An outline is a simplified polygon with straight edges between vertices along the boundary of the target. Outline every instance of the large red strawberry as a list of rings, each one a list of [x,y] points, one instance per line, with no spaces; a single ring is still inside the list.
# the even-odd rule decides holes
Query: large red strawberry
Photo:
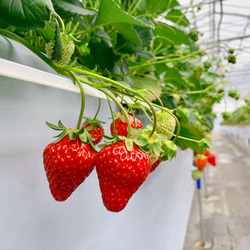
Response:
[[[128,150],[124,141],[119,141],[112,144],[104,146],[99,152],[95,159],[96,169],[98,176],[100,189],[102,194],[102,198],[104,205],[109,211],[118,212],[124,209],[132,195],[134,194],[146,179],[150,171],[151,165],[149,156],[146,153],[139,149],[134,143],[131,151]]]
[[[116,117],[115,121],[111,123],[110,128],[110,130],[113,137],[114,133],[114,127],[115,125],[115,130],[118,136],[123,136],[127,137],[128,133],[128,123],[125,117],[125,116],[120,113],[119,112],[116,116]],[[134,121],[134,117],[128,114],[129,120],[132,128],[141,129],[143,128],[141,121],[137,118],[136,117]]]
[[[80,140],[78,136],[71,141],[68,134],[63,139],[58,142],[54,142],[47,145],[43,153],[43,161],[46,174],[48,180],[51,193],[55,200],[60,201],[65,201],[74,191],[85,179],[92,171],[94,167],[94,161],[96,154],[90,146],[89,144],[85,144]]]
[[[203,154],[196,154],[198,155],[194,156],[193,160],[193,164],[197,167],[199,171],[203,171],[208,162],[208,157]]]
[[[211,153],[208,155],[208,161],[211,165],[216,166],[216,158],[215,154]]]

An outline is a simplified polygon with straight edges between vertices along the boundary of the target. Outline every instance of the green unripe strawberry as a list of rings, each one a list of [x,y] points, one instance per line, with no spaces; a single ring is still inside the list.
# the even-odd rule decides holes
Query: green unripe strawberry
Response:
[[[196,41],[198,41],[199,38],[198,33],[193,27],[190,31],[189,35],[187,36],[189,36],[191,40]]]
[[[197,170],[193,170],[192,173],[192,179],[194,180],[198,180],[201,176],[201,171]]]
[[[231,116],[231,114],[230,113],[225,111],[225,112],[222,113],[222,116],[224,120],[228,120]]]
[[[235,98],[235,97],[237,93],[237,91],[232,89],[231,88],[228,92],[228,94],[230,97]]]
[[[75,45],[73,40],[70,39],[70,37],[63,34],[61,35],[62,47],[62,56],[60,60],[55,62],[61,65],[67,65],[70,60],[73,53],[75,49]],[[52,40],[45,45],[45,50],[47,55],[49,59],[52,59],[53,49],[55,44]]]
[[[240,96],[241,96],[239,92],[237,92],[234,98],[236,99],[234,100],[239,100]]]
[[[229,63],[235,64],[236,62],[236,57],[234,55],[230,54],[229,54],[227,58]]]
[[[211,66],[212,66],[210,61],[206,61],[203,63],[204,69],[205,72],[206,70],[206,73]]]
[[[196,80],[199,80],[201,76],[204,71],[204,66],[201,64],[197,64],[196,68],[194,70],[194,76]]]
[[[168,112],[162,111],[157,111],[156,113],[157,119],[156,132],[165,136],[166,140],[167,140],[171,139],[172,135],[174,132],[176,124],[175,118],[171,116]]]
[[[234,53],[235,50],[232,48],[230,48],[228,52],[231,54],[235,54]]]
[[[244,100],[246,104],[250,103],[250,98],[244,98]]]

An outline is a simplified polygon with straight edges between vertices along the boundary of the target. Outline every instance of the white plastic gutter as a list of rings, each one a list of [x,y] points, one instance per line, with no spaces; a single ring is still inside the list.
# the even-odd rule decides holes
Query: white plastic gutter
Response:
[[[71,79],[50,73],[30,67],[14,62],[4,59],[0,58],[0,75],[16,79],[34,83],[47,86],[61,89],[73,92],[80,93],[79,87],[73,84]],[[86,95],[92,96],[94,97],[106,99],[106,96],[101,92],[96,89],[89,86],[83,83],[84,90]]]

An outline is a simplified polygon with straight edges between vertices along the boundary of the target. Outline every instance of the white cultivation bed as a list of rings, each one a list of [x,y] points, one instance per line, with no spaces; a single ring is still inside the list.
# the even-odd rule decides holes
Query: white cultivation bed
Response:
[[[9,250],[130,250],[182,250],[184,242],[195,185],[191,178],[192,160],[192,152],[188,150],[178,152],[178,157],[170,162],[165,162],[155,170],[132,198],[125,209],[119,213],[113,213],[106,210],[102,202],[95,170],[67,201],[61,203],[54,201],[50,193],[42,162],[42,154],[46,145],[52,141],[55,132],[46,126],[45,121],[56,123],[59,119],[67,126],[75,128],[80,107],[80,95],[74,85],[69,80],[57,75],[45,64],[38,58],[22,46],[10,40],[0,36],[0,57],[8,61],[0,60],[0,216],[0,249]],[[85,116],[93,117],[98,105],[97,97],[103,97],[99,92],[90,88],[86,89],[86,101]],[[109,133],[110,114],[107,102],[103,99],[99,119],[105,121],[105,131]]]

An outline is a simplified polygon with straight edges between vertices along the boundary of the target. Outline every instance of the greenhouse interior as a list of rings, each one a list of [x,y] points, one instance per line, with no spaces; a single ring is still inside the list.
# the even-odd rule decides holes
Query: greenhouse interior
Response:
[[[232,250],[250,250],[250,240],[250,82],[250,1],[244,0],[239,2],[231,0],[53,0],[14,1],[0,0],[0,9],[0,173],[0,250]]]

